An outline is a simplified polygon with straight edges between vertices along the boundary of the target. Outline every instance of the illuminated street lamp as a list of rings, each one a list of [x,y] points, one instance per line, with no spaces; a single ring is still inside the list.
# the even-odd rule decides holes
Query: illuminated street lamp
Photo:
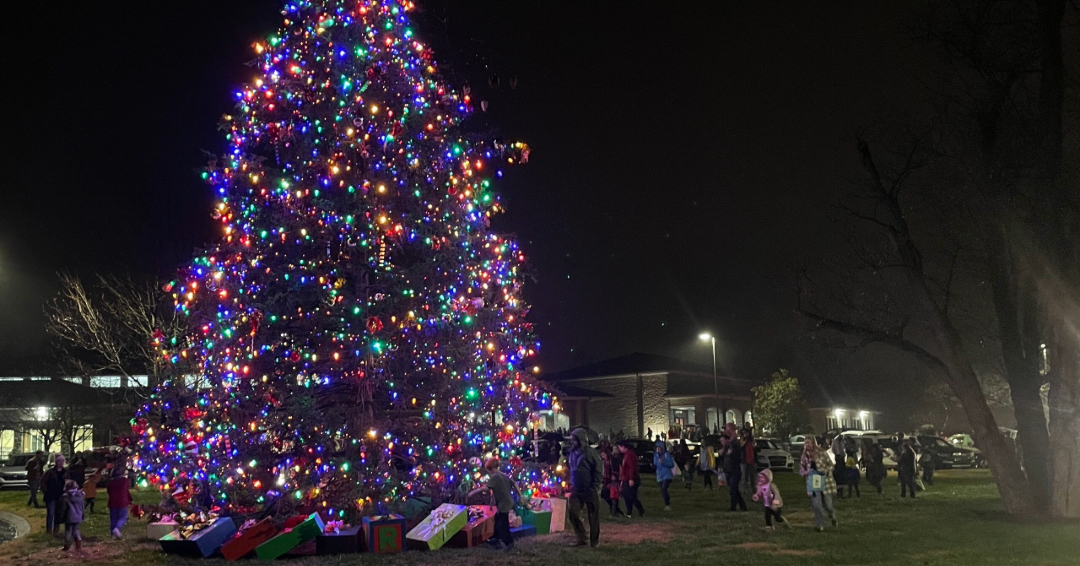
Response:
[[[711,343],[713,368],[714,394],[714,406],[717,422],[717,429],[719,429],[720,415],[718,397],[717,372],[716,363],[716,341],[715,337],[708,333],[701,333],[698,339]]]

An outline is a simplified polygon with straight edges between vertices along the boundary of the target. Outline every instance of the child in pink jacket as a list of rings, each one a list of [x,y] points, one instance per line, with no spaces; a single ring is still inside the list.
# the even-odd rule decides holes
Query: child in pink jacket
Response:
[[[790,524],[781,516],[783,503],[779,490],[776,485],[772,483],[773,477],[771,470],[767,469],[760,472],[757,476],[757,488],[755,493],[751,498],[755,501],[762,501],[765,509],[765,516],[766,528],[770,530],[774,530],[773,523],[773,518],[790,528]]]

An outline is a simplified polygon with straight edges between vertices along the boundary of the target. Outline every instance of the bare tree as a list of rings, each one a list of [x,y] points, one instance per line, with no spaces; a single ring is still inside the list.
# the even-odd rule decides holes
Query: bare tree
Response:
[[[84,376],[112,373],[121,376],[121,385],[127,387],[133,376],[145,373],[150,377],[148,385],[154,386],[170,375],[171,365],[162,357],[161,346],[154,341],[178,335],[182,327],[181,320],[165,301],[165,296],[152,280],[136,280],[129,277],[98,276],[93,288],[88,288],[76,276],[60,275],[61,287],[59,294],[46,306],[46,329],[58,342],[69,373]]]

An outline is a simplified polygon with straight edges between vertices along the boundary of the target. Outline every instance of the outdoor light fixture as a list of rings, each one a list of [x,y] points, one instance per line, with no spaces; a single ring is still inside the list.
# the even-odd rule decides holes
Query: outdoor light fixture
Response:
[[[868,411],[862,410],[861,409],[858,413],[860,419],[864,419],[869,415]]]
[[[717,428],[719,428],[721,419],[718,398],[717,372],[716,361],[716,339],[709,333],[705,332],[698,335],[700,340],[710,342],[712,349],[713,372],[714,390],[714,409],[717,421]]]
[[[834,409],[833,413],[836,418],[840,418],[844,415],[846,411],[843,409]]]
[[[47,420],[49,415],[49,407],[36,407],[34,414],[36,419],[40,421]]]

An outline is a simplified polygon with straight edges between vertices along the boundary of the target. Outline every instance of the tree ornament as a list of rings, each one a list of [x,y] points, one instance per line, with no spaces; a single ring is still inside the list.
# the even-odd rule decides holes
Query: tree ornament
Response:
[[[367,324],[367,329],[372,333],[377,333],[383,330],[384,325],[380,318],[376,316],[368,317]]]

